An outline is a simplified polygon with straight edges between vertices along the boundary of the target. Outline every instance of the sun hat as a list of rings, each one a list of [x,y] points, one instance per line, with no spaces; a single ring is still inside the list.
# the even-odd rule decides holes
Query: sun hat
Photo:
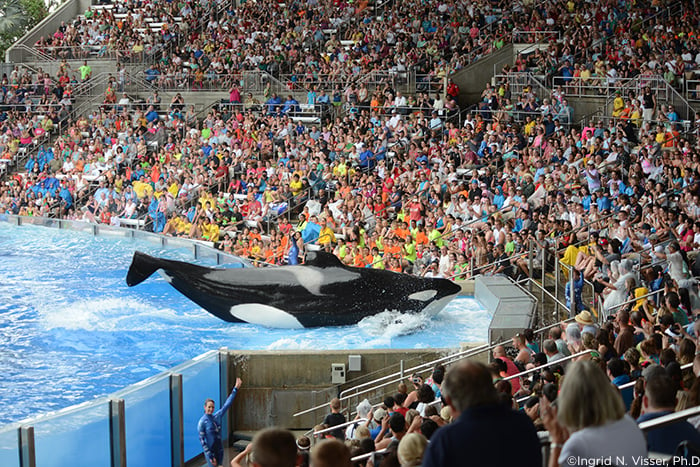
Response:
[[[374,413],[374,420],[378,422],[380,422],[383,420],[387,413],[385,409],[381,408],[378,408]]]
[[[592,317],[591,313],[587,310],[583,310],[583,311],[576,315],[575,317],[575,321],[580,324],[587,325],[593,325],[594,323],[593,317]]]

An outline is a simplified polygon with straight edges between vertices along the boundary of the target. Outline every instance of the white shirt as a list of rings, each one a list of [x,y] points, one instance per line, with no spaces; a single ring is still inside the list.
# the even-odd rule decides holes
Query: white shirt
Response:
[[[611,458],[613,465],[639,465],[640,460],[647,457],[647,444],[644,436],[634,420],[626,415],[619,420],[596,427],[588,427],[573,433],[564,444],[558,459],[560,465],[579,465],[570,463],[570,459],[599,459],[603,460]]]

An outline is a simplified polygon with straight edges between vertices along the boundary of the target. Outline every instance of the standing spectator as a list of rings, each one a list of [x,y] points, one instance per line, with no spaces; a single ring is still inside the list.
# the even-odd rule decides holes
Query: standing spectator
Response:
[[[341,401],[337,398],[333,398],[330,403],[331,413],[326,416],[323,423],[329,427],[345,424],[346,420],[345,416],[340,412],[341,408]],[[338,439],[343,440],[345,439],[345,433],[344,428],[340,428],[331,432],[332,436]]]
[[[88,64],[87,61],[84,61],[83,65],[79,67],[79,71],[81,76],[81,81],[84,82],[88,80],[91,76],[92,72],[91,68]]]

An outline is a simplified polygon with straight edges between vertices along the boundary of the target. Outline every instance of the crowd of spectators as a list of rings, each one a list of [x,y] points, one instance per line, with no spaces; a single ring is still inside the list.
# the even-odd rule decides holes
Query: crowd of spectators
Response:
[[[645,436],[637,425],[697,405],[700,400],[700,357],[695,356],[700,334],[700,322],[688,322],[686,312],[679,303],[678,288],[667,284],[662,300],[652,316],[646,298],[622,307],[603,324],[598,325],[587,311],[548,330],[544,340],[534,339],[532,331],[513,336],[511,350],[498,346],[494,348],[492,362],[487,366],[467,361],[453,364],[449,369],[437,364],[427,380],[415,373],[407,383],[400,382],[396,392],[377,406],[364,399],[356,408],[356,423],[346,423],[337,399],[331,401],[332,414],[313,430],[319,439],[336,439],[348,446],[344,456],[359,456],[355,465],[412,466],[462,466],[466,455],[475,463],[503,466],[518,463],[540,467],[542,463],[538,431],[547,431],[550,444],[549,465],[586,465],[584,461],[570,463],[571,456],[585,459],[625,459],[625,463],[647,458],[648,454],[690,456],[700,444],[700,416],[649,430]],[[508,451],[499,451],[505,436],[510,442]],[[313,447],[319,450],[325,441]],[[339,425],[346,430],[332,428]]]
[[[336,253],[348,265],[377,267],[432,276],[464,278],[480,273],[532,274],[525,255],[531,245],[538,245],[535,267],[551,270],[560,255],[568,266],[586,266],[585,279],[615,284],[618,267],[609,272],[594,261],[594,243],[640,265],[657,261],[654,251],[676,237],[684,240],[684,251],[692,251],[697,244],[691,237],[697,217],[698,144],[672,124],[678,119],[650,90],[630,95],[644,111],[600,121],[592,128],[575,128],[565,86],[555,86],[549,98],[539,100],[530,87],[512,96],[508,79],[492,87],[487,84],[479,110],[459,120],[452,104],[460,91],[452,84],[446,93],[419,93],[406,97],[386,83],[380,93],[347,86],[340,98],[349,110],[344,117],[310,126],[293,121],[283,100],[261,103],[254,97],[232,92],[231,104],[198,116],[178,94],[165,104],[155,91],[141,108],[125,96],[116,101],[117,83],[108,87],[112,100],[102,108],[76,117],[51,146],[43,147],[26,162],[27,176],[17,176],[3,191],[3,209],[16,213],[45,215],[57,210],[66,217],[109,223],[146,216],[153,231],[211,241],[227,251],[251,258],[257,263],[285,264],[292,242],[302,251],[309,241]],[[66,120],[67,114],[57,115],[32,120],[35,128]],[[38,78],[28,86],[45,97],[47,89]],[[30,114],[23,113],[15,133],[25,131]],[[226,31],[214,17],[205,30]],[[313,99],[322,102],[330,101],[322,90]],[[62,67],[60,77],[78,73]],[[59,93],[54,88],[48,95],[53,103]],[[685,17],[683,25],[697,19],[697,15]],[[70,82],[60,96],[70,95]],[[647,224],[648,230],[633,228]]]
[[[126,58],[172,43],[171,50],[146,73],[156,87],[215,79],[229,95],[228,103],[200,113],[178,93],[163,100],[155,91],[140,103],[125,93],[119,77],[109,80],[104,102],[79,115],[71,115],[73,90],[91,77],[88,63],[73,71],[63,61],[56,76],[17,70],[0,83],[0,161],[12,161],[25,150],[29,160],[0,187],[0,211],[21,215],[52,216],[117,225],[143,220],[153,232],[202,240],[261,265],[297,264],[308,247],[331,251],[347,264],[436,277],[467,278],[481,273],[539,277],[556,269],[569,278],[566,296],[577,323],[552,329],[540,352],[531,341],[515,338],[516,358],[498,348],[490,369],[497,393],[480,393],[483,405],[514,404],[513,397],[532,396],[523,409],[535,425],[549,429],[559,460],[576,451],[580,438],[566,433],[614,422],[636,442],[638,432],[623,421],[626,410],[635,417],[674,409],[668,387],[686,404],[698,404],[697,370],[683,373],[679,365],[693,362],[699,329],[694,324],[700,302],[694,277],[699,276],[700,218],[700,116],[681,127],[677,111],[643,80],[615,95],[622,78],[645,76],[679,86],[700,64],[698,12],[686,6],[678,16],[654,18],[658,5],[641,2],[548,2],[532,5],[428,1],[417,10],[404,2],[390,3],[379,17],[367,4],[317,1],[287,5],[250,3],[212,15],[213,3],[120,3],[111,9],[97,9],[40,42],[39,47],[65,58],[87,57],[89,48],[127,51]],[[396,77],[411,67],[438,79],[502,45],[512,30],[533,40],[551,29],[562,39],[544,50],[518,57],[501,82],[486,86],[475,112],[460,113],[455,105],[460,90],[452,83],[445,89],[429,87],[405,97],[391,78],[373,91],[354,77],[382,73]],[[444,400],[451,409],[433,413],[441,375],[425,383],[417,376],[411,393],[402,388],[347,438],[372,439],[371,447],[398,446],[397,458],[417,460],[416,452],[401,454],[402,438],[418,451],[432,435],[471,406],[448,391]],[[536,373],[531,381],[501,378],[584,349],[592,363],[570,367],[593,384],[604,370],[616,386],[639,378],[645,365],[652,369],[635,391],[623,390],[624,411],[615,404],[598,408],[609,416],[575,425],[571,413],[556,417],[551,406],[568,365]],[[294,119],[295,98],[245,95],[227,76],[255,69],[282,76],[308,90],[307,103],[342,107],[332,118],[308,125]],[[590,81],[615,94],[612,114],[578,127],[568,96]],[[546,75],[552,91],[544,98],[529,87],[515,89],[517,71]],[[425,465],[444,465],[441,455],[429,447]],[[491,407],[496,416],[520,425],[524,421]],[[158,34],[145,24],[148,17],[163,23]],[[483,367],[455,369],[482,378]],[[449,450],[451,435],[442,434],[440,447]],[[603,325],[595,325],[598,302]],[[582,293],[587,282],[593,289],[592,296]]]
[[[50,36],[41,37],[33,46],[38,52],[59,59],[117,58],[123,61],[138,61],[158,53],[166,53],[171,48],[186,39],[188,33],[198,30],[202,16],[217,10],[217,4],[213,2],[167,2],[118,0],[108,4],[88,8],[83,15],[68,23],[62,22],[56,31]]]

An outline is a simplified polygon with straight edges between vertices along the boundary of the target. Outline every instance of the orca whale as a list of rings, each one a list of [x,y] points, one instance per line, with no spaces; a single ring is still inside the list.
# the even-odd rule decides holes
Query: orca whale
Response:
[[[273,268],[253,268],[221,269],[205,267],[184,262],[153,257],[138,251],[134,254],[126,279],[127,286],[135,286],[159,270],[172,286],[195,303],[222,320],[230,322],[244,322],[279,328],[292,328],[353,325],[366,317],[386,311],[437,313],[460,292],[461,287],[447,279],[424,278],[377,269],[347,267],[333,254],[322,252],[308,252],[306,264]]]

